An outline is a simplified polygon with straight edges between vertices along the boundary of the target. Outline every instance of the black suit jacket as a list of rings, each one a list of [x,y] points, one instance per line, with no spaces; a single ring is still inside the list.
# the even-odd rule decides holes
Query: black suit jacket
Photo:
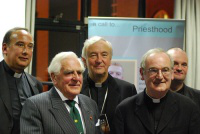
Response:
[[[196,104],[190,99],[182,95],[169,91],[166,99],[165,106],[163,110],[156,134],[200,134],[200,112]],[[146,103],[144,101],[144,91],[133,97],[131,97],[121,102],[116,109],[114,120],[114,134],[154,134],[153,132],[154,127],[149,114]]]
[[[109,124],[112,130],[112,122],[115,109],[120,102],[126,98],[134,95],[138,93],[137,92],[136,89],[134,85],[125,81],[115,78],[113,78],[110,74],[108,77],[108,94],[105,108],[106,110],[105,112],[107,116]],[[83,85],[81,93],[85,95],[89,96],[89,84],[87,80],[87,77],[85,77],[83,83]]]
[[[182,91],[180,92],[184,93],[182,94],[188,97],[194,101],[199,107],[200,109],[200,90],[195,89],[187,86],[184,84],[183,88],[181,89]]]
[[[78,131],[68,111],[59,95],[54,87],[48,91],[32,97],[28,98],[24,105],[22,112],[20,121],[21,123],[21,134],[78,134]],[[99,127],[95,127],[96,124],[98,119],[98,108],[95,102],[88,97],[84,95],[80,94],[79,96],[78,94],[79,104],[84,120],[85,125],[87,134],[97,134],[101,133]]]
[[[10,93],[8,85],[8,83],[3,65],[2,61],[1,63],[0,61],[0,117],[1,115],[0,124],[0,133],[5,134],[10,134],[13,126],[13,119],[11,103]],[[26,76],[30,86],[31,86],[31,89],[34,94],[38,94],[38,93],[42,92],[42,85],[36,78],[32,76],[27,73],[25,73]]]

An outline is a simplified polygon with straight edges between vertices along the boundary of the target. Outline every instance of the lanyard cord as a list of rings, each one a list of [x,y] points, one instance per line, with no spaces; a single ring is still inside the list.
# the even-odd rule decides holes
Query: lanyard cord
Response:
[[[106,94],[105,95],[103,104],[101,110],[101,115],[103,112],[104,108],[107,97],[108,92],[108,88],[107,87]],[[89,95],[92,100],[90,88],[89,89]]]

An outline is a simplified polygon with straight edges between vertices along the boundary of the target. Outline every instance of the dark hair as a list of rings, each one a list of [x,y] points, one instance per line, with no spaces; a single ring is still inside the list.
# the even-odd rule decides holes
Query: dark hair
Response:
[[[3,43],[1,44],[5,44],[4,43],[8,45],[10,44],[10,38],[13,32],[15,32],[19,30],[24,30],[28,32],[30,31],[26,28],[18,27],[14,27],[16,28],[13,28],[8,31],[7,32],[4,37],[3,39]]]

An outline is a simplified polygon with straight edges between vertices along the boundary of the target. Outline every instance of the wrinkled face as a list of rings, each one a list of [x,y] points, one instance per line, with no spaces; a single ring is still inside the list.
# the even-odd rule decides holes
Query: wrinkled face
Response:
[[[91,45],[87,48],[87,58],[83,60],[88,69],[89,75],[92,79],[92,76],[101,75],[107,75],[108,73],[108,67],[110,66],[111,62],[111,51],[109,47],[105,41],[99,40],[101,41],[96,42],[95,44]]]
[[[10,44],[3,44],[2,48],[3,50],[4,58],[6,62],[11,69],[16,72],[22,72],[29,64],[32,58],[33,48],[34,47],[33,42],[32,36],[26,31],[24,30],[19,30],[17,31],[12,33],[11,37],[9,38],[11,39]]]
[[[82,75],[83,71],[82,71],[80,63],[77,58],[74,58],[70,57],[72,58],[67,58],[61,61],[61,65],[62,65],[60,72],[58,75],[54,74],[51,74],[51,77],[54,84],[63,94],[63,95],[69,99],[74,99],[76,95],[78,95],[80,93],[82,86],[82,81],[83,77]]]
[[[146,60],[146,69],[145,67],[144,71],[140,71],[141,75],[143,80],[145,80],[147,91],[149,94],[150,95],[154,96],[155,94],[167,92],[170,87],[171,81],[173,78],[173,71],[171,70],[171,66],[169,57],[164,53],[154,53],[150,55],[149,55]]]
[[[169,51],[169,53],[173,59],[174,61],[174,69],[173,67],[174,73],[174,80],[184,81],[186,77],[188,69],[188,59],[186,53],[185,53],[181,51],[175,50],[171,50],[173,51]]]
[[[109,74],[114,77],[119,79],[123,79],[123,70],[121,66],[111,65],[108,70]]]

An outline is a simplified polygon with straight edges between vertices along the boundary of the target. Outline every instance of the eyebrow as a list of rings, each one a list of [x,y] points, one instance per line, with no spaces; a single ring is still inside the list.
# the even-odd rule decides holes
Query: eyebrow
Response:
[[[65,70],[62,72],[67,73],[76,72],[74,71],[79,72],[83,73],[83,70],[82,69],[78,70]]]

